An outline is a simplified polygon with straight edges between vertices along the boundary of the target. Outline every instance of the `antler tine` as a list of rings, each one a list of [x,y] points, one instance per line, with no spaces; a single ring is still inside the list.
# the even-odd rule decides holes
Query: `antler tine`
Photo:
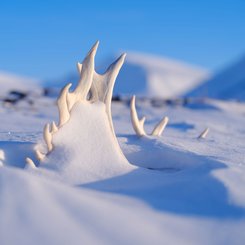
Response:
[[[57,101],[57,104],[59,112],[59,127],[60,127],[64,124],[69,120],[70,116],[68,105],[68,97],[67,99],[69,89],[72,85],[73,84],[69,83],[63,88]]]
[[[146,135],[146,133],[144,129],[144,127],[145,117],[144,117],[140,120],[139,120],[136,109],[135,104],[135,95],[134,95],[131,100],[130,105],[130,109],[131,121],[134,129],[137,135],[140,136]]]
[[[82,67],[79,63],[78,67],[79,71],[81,69],[80,75],[80,79],[78,85],[74,91],[73,93],[77,95],[79,95],[80,99],[82,100],[86,99],[89,91],[91,87],[92,81],[93,83],[94,67],[94,62],[95,54],[96,54],[99,43],[99,41],[97,41],[93,46],[87,55],[82,63]]]
[[[26,164],[25,167],[26,169],[29,168],[33,169],[37,167],[36,166],[32,159],[28,157],[24,160],[26,160]]]
[[[37,159],[40,161],[41,161],[45,158],[45,154],[41,153],[38,149],[36,151],[35,149],[35,154]]]
[[[161,121],[156,125],[151,134],[153,136],[160,136],[164,130],[169,120],[169,118],[167,117],[163,117]]]
[[[81,75],[82,65],[82,64],[78,62],[77,65],[77,69],[79,74]]]
[[[50,125],[47,123],[44,128],[43,135],[45,141],[48,149],[48,152],[52,151],[53,147],[52,142],[52,135],[50,131]]]
[[[105,85],[105,89],[103,97],[103,102],[104,102],[106,106],[106,110],[110,123],[111,128],[114,134],[115,134],[112,120],[111,111],[111,104],[113,92],[115,81],[122,66],[124,62],[126,55],[124,52],[115,62],[114,62],[110,65],[106,72],[103,76],[103,78],[105,82],[104,87]]]
[[[207,135],[209,131],[209,128],[206,128],[198,137],[199,139],[203,138],[202,139],[206,138]]]

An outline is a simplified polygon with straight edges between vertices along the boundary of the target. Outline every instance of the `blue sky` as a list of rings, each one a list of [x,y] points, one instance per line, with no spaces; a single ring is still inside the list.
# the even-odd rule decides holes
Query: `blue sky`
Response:
[[[100,1],[96,0],[90,1],[75,0],[57,1],[52,0],[48,1],[22,1],[0,0],[0,70],[4,70],[41,79],[45,79],[59,77],[75,69],[76,62],[81,61],[90,47],[96,40],[100,40],[100,46],[97,56],[98,61],[107,55],[123,50],[131,50],[162,55],[185,61],[213,70],[221,68],[245,54],[245,0],[211,0],[199,1],[195,0],[143,1],[126,0],[122,1]]]

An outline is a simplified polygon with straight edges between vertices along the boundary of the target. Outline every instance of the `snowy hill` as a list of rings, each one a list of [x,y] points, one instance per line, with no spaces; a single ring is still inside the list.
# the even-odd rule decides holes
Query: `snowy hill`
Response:
[[[127,54],[124,65],[117,79],[114,90],[114,94],[132,95],[133,94],[146,96],[161,97],[167,98],[181,96],[198,85],[202,81],[210,76],[209,72],[201,68],[187,64],[182,62],[159,56],[156,56],[148,54],[132,52],[127,52]],[[77,73],[70,73],[65,77],[54,81],[50,81],[45,84],[52,92],[58,91],[68,81],[74,84],[78,78]],[[114,60],[116,56],[111,56],[111,57],[101,62],[97,68],[100,73],[103,73],[108,65]]]
[[[21,92],[35,91],[39,89],[38,81],[37,80],[21,76],[19,76],[9,73],[2,71],[0,71],[0,96],[5,95],[12,90],[17,90]]]
[[[140,53],[130,52],[127,55],[124,67],[119,75],[117,84],[115,86],[115,94],[119,93],[128,94],[134,94],[167,98],[180,96],[196,86],[204,79],[205,79],[209,76],[209,72],[201,68],[197,67],[181,62],[163,57]]]
[[[220,99],[234,99],[244,101],[245,99],[245,55],[243,58],[236,62],[232,65],[224,69],[209,80],[205,81],[187,94],[189,96],[202,96]]]

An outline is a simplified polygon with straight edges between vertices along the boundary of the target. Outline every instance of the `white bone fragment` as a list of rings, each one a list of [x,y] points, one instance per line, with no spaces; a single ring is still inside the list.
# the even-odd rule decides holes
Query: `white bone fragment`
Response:
[[[146,135],[146,133],[144,129],[144,127],[145,117],[144,117],[140,120],[139,120],[136,109],[135,104],[135,95],[134,95],[131,100],[130,105],[131,119],[133,127],[135,131],[138,136],[142,136]]]
[[[151,134],[151,135],[156,136],[161,136],[161,135],[165,128],[169,120],[169,118],[167,117],[163,117],[163,119],[156,125]]]
[[[51,133],[53,134],[57,132],[58,131],[58,127],[56,125],[54,121],[53,121],[51,125]]]
[[[48,124],[46,124],[44,128],[43,135],[45,141],[48,149],[48,152],[52,151],[53,147],[52,142],[52,135],[50,131],[50,125]]]
[[[26,169],[31,168],[32,169],[36,168],[36,166],[31,158],[27,157],[26,159],[26,163],[25,167]]]
[[[45,157],[46,155],[42,153],[38,150],[35,150],[35,152],[36,158],[40,161],[42,161]]]
[[[202,139],[206,138],[207,135],[209,131],[209,128],[207,128],[198,136],[199,140],[201,137]]]
[[[69,109],[68,108],[68,104],[67,100],[69,88],[73,85],[70,83],[65,86],[64,87],[61,91],[60,95],[57,101],[58,108],[59,112],[59,127],[60,127],[68,121],[70,117]]]

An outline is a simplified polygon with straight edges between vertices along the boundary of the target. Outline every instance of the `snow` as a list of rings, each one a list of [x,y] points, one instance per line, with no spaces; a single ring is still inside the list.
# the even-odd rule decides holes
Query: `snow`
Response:
[[[187,96],[204,96],[212,98],[221,99],[225,99],[245,101],[245,56],[244,56],[238,60],[227,67],[218,72],[208,80],[204,80],[201,84],[192,90],[187,93]]]
[[[0,171],[1,191],[0,214],[0,236],[1,244],[42,244],[64,244],[69,241],[73,244],[85,243],[90,244],[126,244],[130,243],[143,244],[155,243],[182,244],[243,244],[245,240],[245,198],[243,187],[245,183],[244,138],[244,104],[232,102],[224,102],[209,100],[195,107],[189,106],[171,106],[153,107],[147,101],[143,103],[138,102],[139,114],[147,116],[146,131],[150,132],[157,121],[164,115],[169,116],[170,120],[161,138],[148,137],[140,138],[134,134],[129,118],[130,113],[128,104],[118,102],[113,104],[113,121],[121,147],[128,160],[141,167],[126,167],[126,162],[114,156],[108,148],[108,144],[101,146],[100,154],[107,153],[107,159],[101,158],[94,152],[88,152],[79,145],[73,148],[68,144],[61,145],[53,157],[37,171],[23,170],[25,156],[33,157],[33,146],[42,138],[40,130],[47,121],[57,120],[55,104],[52,100],[39,99],[33,106],[36,110],[30,110],[31,106],[21,107],[14,111],[10,108],[2,108],[1,113],[4,119],[9,114],[11,119],[1,121],[1,139],[0,148],[5,152],[4,166]],[[72,119],[55,139],[58,144],[71,142],[73,136],[76,143],[88,141],[83,132],[65,134],[83,122],[80,117],[91,118],[87,134],[95,127],[97,138],[93,143],[101,143],[100,139],[110,140],[104,134],[100,135],[92,121],[96,120],[100,122],[98,126],[105,132],[103,105],[99,104],[91,106],[81,104],[74,108]],[[69,173],[68,177],[57,178],[57,168],[62,167],[62,160]],[[197,137],[205,127],[210,127],[210,131],[206,139],[198,140]],[[70,161],[73,165],[70,170],[62,156],[69,158],[72,154],[68,151],[75,151],[75,157]],[[58,164],[51,171],[56,172],[55,176],[45,174],[42,170],[53,164]],[[104,175],[97,168],[103,169],[103,165],[106,169],[113,168]],[[153,170],[142,168],[142,166],[159,169]],[[70,181],[71,175],[75,175],[74,182]],[[88,157],[95,162],[84,161]],[[75,159],[83,165],[79,167]],[[25,119],[26,127],[21,123]],[[15,130],[8,133],[11,128]]]
[[[136,136],[130,121],[129,98],[112,103],[113,124],[116,132],[116,140],[111,127],[107,104],[102,100],[88,101],[85,94],[83,101],[78,101],[69,112],[69,118],[52,136],[52,149],[40,163],[35,157],[34,149],[46,150],[45,144],[42,139],[42,129],[46,122],[58,121],[58,112],[54,98],[45,97],[40,94],[34,97],[32,93],[17,103],[7,105],[1,102],[0,117],[0,244],[168,244],[245,244],[245,195],[244,191],[245,179],[245,160],[244,156],[245,130],[245,103],[200,98],[167,102],[163,100],[157,103],[148,97],[136,102],[139,117],[146,116],[145,130],[148,135],[163,116],[167,116],[170,120],[161,136]],[[150,57],[144,58],[133,54],[129,62],[141,62],[159,73],[163,66],[160,60]],[[164,65],[175,74],[176,84],[179,74],[191,76],[195,73],[191,68],[164,60]],[[176,90],[170,95],[178,95],[177,91],[183,91],[190,85],[189,81],[183,87],[176,85]],[[25,166],[26,157],[31,158],[37,167]],[[210,128],[206,138],[197,138],[205,128]],[[93,77],[94,72],[91,68],[90,73]],[[84,87],[89,82],[83,81]],[[27,103],[31,98],[34,103]]]

